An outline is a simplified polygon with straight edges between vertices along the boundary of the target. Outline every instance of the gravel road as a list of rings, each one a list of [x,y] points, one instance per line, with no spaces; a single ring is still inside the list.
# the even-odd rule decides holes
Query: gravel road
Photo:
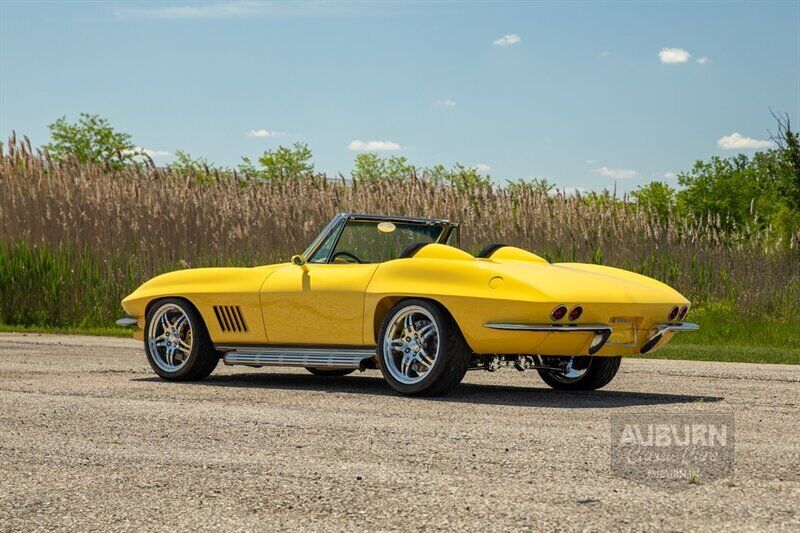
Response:
[[[219,367],[209,379],[195,384],[166,383],[153,377],[138,341],[88,337],[0,334],[0,530],[98,529],[102,530],[211,528],[229,530],[295,529],[336,530],[458,529],[463,530],[608,530],[800,530],[800,366],[625,360],[620,374],[606,390],[588,393],[561,393],[548,389],[534,372],[471,372],[454,395],[439,399],[412,399],[393,395],[375,370],[342,378],[315,377],[302,370]],[[623,479],[611,474],[610,416],[622,413],[736,413],[736,473],[731,477],[668,490]]]

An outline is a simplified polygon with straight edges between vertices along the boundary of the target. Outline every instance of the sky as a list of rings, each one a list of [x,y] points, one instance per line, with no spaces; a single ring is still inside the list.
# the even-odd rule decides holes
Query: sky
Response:
[[[0,135],[26,134],[36,146],[49,141],[48,125],[62,115],[75,120],[80,112],[100,114],[149,152],[157,163],[168,163],[177,149],[228,166],[281,145],[304,142],[313,150],[317,170],[348,175],[356,153],[404,156],[418,166],[461,163],[489,174],[498,182],[544,177],[566,190],[632,189],[654,179],[676,183],[676,173],[690,169],[696,160],[747,153],[769,146],[769,131],[776,125],[769,110],[786,114],[800,126],[800,1],[770,2],[266,2],[254,1],[188,2],[25,2],[0,0]]]

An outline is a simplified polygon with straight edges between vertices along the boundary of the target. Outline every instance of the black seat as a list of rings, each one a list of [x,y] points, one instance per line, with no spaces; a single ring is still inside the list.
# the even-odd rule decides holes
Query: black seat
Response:
[[[481,258],[490,258],[492,254],[501,248],[505,247],[510,245],[500,243],[494,243],[486,246],[480,251],[476,257]]]
[[[418,242],[410,245],[405,248],[402,252],[398,258],[408,258],[412,257],[421,249],[428,244],[431,244],[428,242]]]

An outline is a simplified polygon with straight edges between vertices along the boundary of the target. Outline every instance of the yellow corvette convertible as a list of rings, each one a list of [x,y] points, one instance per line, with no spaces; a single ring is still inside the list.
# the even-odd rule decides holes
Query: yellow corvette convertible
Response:
[[[443,394],[458,385],[468,370],[507,367],[536,370],[547,384],[556,389],[591,390],[608,385],[619,369],[621,356],[651,352],[669,341],[675,332],[698,330],[698,326],[684,321],[690,302],[664,283],[627,271],[593,264],[551,263],[528,251],[500,244],[489,245],[476,256],[459,249],[459,224],[446,220],[342,213],[333,218],[309,247],[286,263],[251,268],[197,268],[167,273],[149,280],[121,302],[128,315],[116,323],[136,327],[152,369],[164,379],[182,381],[203,379],[213,371],[220,359],[227,365],[304,367],[318,376],[341,376],[357,370],[379,368],[389,385],[404,394]]]

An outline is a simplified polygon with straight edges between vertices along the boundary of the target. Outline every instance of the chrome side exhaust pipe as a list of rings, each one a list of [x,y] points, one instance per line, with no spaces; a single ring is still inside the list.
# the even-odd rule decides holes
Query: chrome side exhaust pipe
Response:
[[[647,341],[640,350],[640,354],[644,354],[651,350],[662,340],[663,336],[666,332],[691,332],[700,330],[699,325],[692,323],[678,323],[668,324],[658,324],[655,326],[657,330]]]

